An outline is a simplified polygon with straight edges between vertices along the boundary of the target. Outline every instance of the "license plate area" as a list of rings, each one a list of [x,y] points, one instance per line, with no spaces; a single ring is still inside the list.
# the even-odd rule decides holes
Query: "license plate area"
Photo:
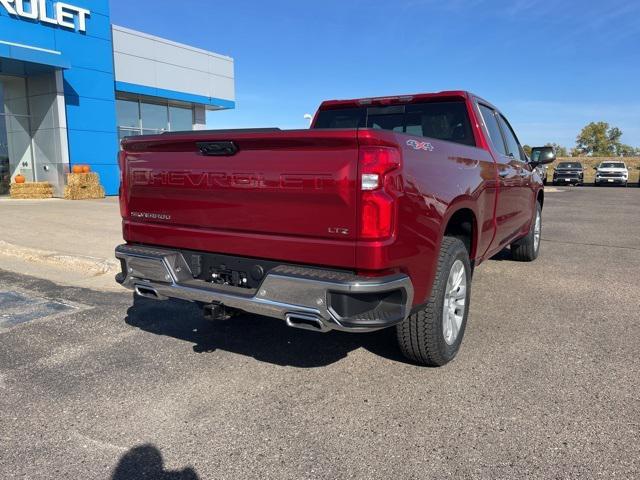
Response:
[[[269,271],[283,264],[278,262],[218,254],[188,251],[181,252],[189,267],[194,279],[199,279],[217,285],[238,287],[252,289],[258,288]]]

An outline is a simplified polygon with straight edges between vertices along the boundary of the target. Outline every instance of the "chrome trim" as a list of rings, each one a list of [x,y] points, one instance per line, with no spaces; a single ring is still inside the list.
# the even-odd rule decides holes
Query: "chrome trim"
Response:
[[[156,289],[145,285],[135,285],[134,290],[136,294],[140,296],[157,300],[165,300],[168,298],[159,295]]]
[[[297,328],[306,328],[289,321],[291,316],[309,319],[318,319],[322,324],[322,329],[317,329],[307,326],[309,330],[325,332],[331,330],[358,332],[374,331],[385,327],[346,327],[341,323],[341,319],[328,305],[328,292],[345,293],[374,293],[398,290],[404,291],[403,320],[409,316],[413,302],[414,290],[408,275],[399,274],[378,278],[354,277],[344,280],[309,278],[278,272],[267,274],[260,287],[255,290],[215,285],[199,280],[194,280],[190,268],[180,252],[167,249],[132,245],[122,245],[116,248],[116,257],[125,263],[124,278],[120,277],[121,285],[147,298],[155,298],[144,289],[154,291],[158,300],[174,298],[205,303],[219,302],[228,307],[255,314],[278,318]]]
[[[320,318],[314,315],[301,314],[297,313],[290,313],[285,315],[285,320],[288,326],[295,328],[303,329],[318,332],[327,332],[331,329]],[[303,323],[298,323],[294,322],[295,317],[296,318],[309,322],[313,322],[317,323],[317,329],[307,324]]]

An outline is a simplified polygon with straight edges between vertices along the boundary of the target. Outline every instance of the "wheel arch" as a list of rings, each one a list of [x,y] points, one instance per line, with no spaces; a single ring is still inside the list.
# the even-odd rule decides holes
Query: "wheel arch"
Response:
[[[450,209],[443,222],[442,236],[452,236],[460,238],[463,242],[469,253],[469,258],[473,261],[477,254],[478,232],[477,217],[475,212],[471,206],[466,202],[461,202]]]

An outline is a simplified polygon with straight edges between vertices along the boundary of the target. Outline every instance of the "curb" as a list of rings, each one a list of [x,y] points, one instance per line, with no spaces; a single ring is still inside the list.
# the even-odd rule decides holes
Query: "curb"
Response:
[[[24,247],[16,245],[0,240],[0,255],[3,255],[22,259],[29,262],[36,263],[43,263],[87,273],[93,276],[97,276],[111,273],[115,274],[119,269],[119,263],[114,259],[103,259],[94,257],[70,255],[55,252]]]

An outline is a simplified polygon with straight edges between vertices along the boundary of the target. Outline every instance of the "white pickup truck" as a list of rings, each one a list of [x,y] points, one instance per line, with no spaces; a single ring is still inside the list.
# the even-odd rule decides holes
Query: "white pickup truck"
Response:
[[[629,175],[628,169],[624,162],[616,161],[606,161],[599,164],[596,168],[596,172],[595,185],[598,186],[602,184],[618,184],[627,186]]]

